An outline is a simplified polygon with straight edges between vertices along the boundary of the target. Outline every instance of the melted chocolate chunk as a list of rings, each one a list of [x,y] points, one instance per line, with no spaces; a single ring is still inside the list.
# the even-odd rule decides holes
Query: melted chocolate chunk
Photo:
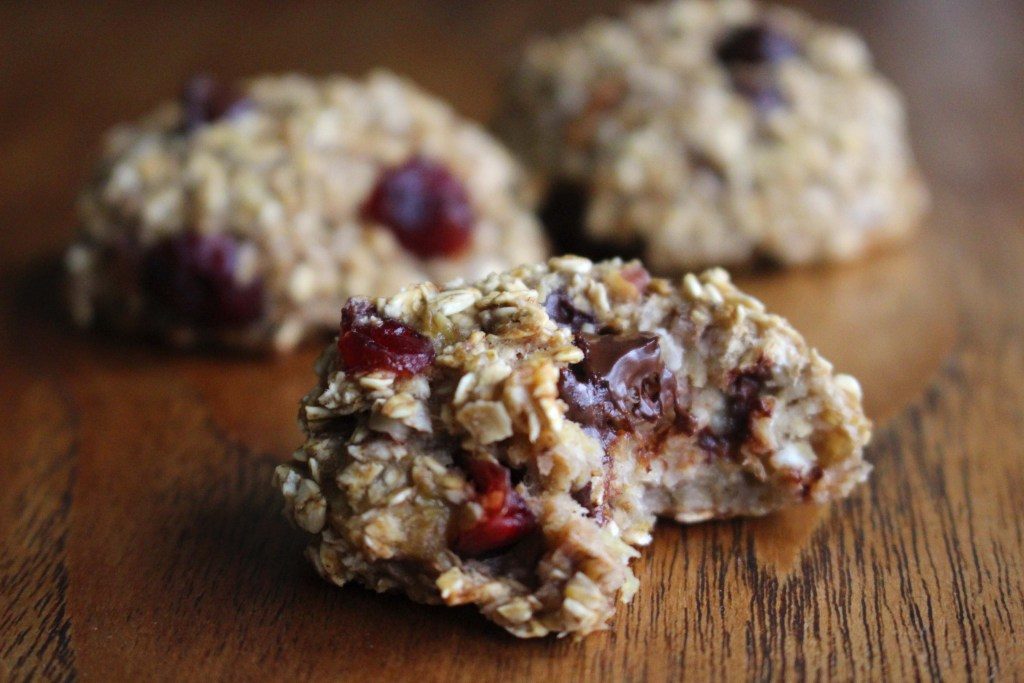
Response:
[[[663,417],[665,407],[673,405],[671,397],[672,375],[664,367],[657,337],[641,335],[578,334],[576,342],[584,352],[584,360],[562,371],[559,385],[561,398],[568,405],[567,418],[596,430],[606,441],[619,431],[635,429],[640,423],[657,421]]]
[[[610,395],[620,411],[643,420],[654,420],[660,416],[660,376],[663,368],[657,336],[644,336],[581,335],[579,341],[585,356],[582,363],[588,376],[606,383]]]
[[[722,458],[729,456],[733,450],[733,445],[727,437],[714,434],[710,429],[706,427],[699,432],[697,436],[697,443],[700,448],[709,453],[717,457]]]
[[[572,368],[562,369],[559,382],[560,397],[568,406],[566,417],[586,427],[593,427],[603,434],[610,431],[614,433],[616,424],[622,421],[622,414],[612,402],[606,385],[601,382],[592,382],[585,378],[581,379],[580,374]]]
[[[684,409],[677,405],[676,408],[676,418],[675,423],[682,433],[689,436],[694,435],[697,431],[697,421],[693,414],[686,409]]]
[[[560,325],[568,326],[574,331],[579,331],[584,324],[593,324],[597,321],[592,315],[582,311],[575,307],[567,293],[563,290],[558,290],[550,294],[545,301],[544,306],[550,318]]]
[[[752,367],[737,373],[733,378],[726,392],[726,416],[724,429],[719,432],[712,431],[710,427],[706,427],[697,434],[697,443],[704,450],[718,457],[729,457],[738,458],[741,448],[751,437],[751,423],[754,418],[770,414],[770,408],[762,395],[765,385],[771,377],[771,368],[766,362],[762,361]]]

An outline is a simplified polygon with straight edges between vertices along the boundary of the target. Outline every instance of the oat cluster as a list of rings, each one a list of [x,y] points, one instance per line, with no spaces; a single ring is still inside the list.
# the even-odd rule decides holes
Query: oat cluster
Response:
[[[855,379],[837,374],[782,318],[766,313],[761,303],[738,291],[720,269],[674,283],[650,277],[639,263],[614,260],[596,264],[580,257],[568,256],[491,275],[475,283],[420,284],[373,303],[379,317],[396,321],[433,341],[434,364],[407,377],[388,370],[348,372],[333,344],[318,362],[319,383],[302,401],[300,421],[308,440],[276,474],[290,519],[315,537],[308,554],[321,575],[339,585],[354,580],[380,591],[397,589],[422,602],[477,605],[484,615],[522,638],[552,633],[582,635],[605,627],[617,603],[628,601],[639,585],[628,565],[646,543],[658,515],[688,521],[767,512],[792,502],[842,497],[870,471],[861,454],[870,434]],[[566,373],[586,365],[583,339],[632,339],[639,334],[655,340],[661,389],[651,395],[658,414],[602,433],[577,413],[565,393]],[[469,557],[454,550],[460,531],[479,522],[487,507],[470,475],[472,462],[496,463],[513,474],[514,492],[536,520],[536,529],[500,551]]]

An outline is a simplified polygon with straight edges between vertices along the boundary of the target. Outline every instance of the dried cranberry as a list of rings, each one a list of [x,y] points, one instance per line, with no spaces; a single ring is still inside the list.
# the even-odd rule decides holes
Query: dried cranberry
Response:
[[[141,286],[154,308],[176,320],[204,327],[235,327],[254,322],[261,317],[264,307],[264,290],[262,281],[257,279],[247,284],[236,282],[235,275],[240,244],[229,234],[202,235],[188,231],[162,241],[149,250],[144,257]]]
[[[567,405],[566,417],[585,427],[595,429],[603,438],[613,435],[620,424],[624,422],[624,417],[620,409],[611,399],[606,383],[587,377],[585,373],[580,371],[578,365],[562,370],[559,380],[559,396]]]
[[[576,331],[580,330],[583,325],[596,323],[594,316],[576,308],[565,290],[558,290],[549,294],[544,303],[545,309],[549,317],[558,324],[567,326]]]
[[[474,459],[466,462],[465,467],[476,489],[476,501],[483,509],[483,515],[470,527],[460,532],[454,541],[454,550],[465,556],[477,556],[510,546],[536,527],[536,519],[521,496],[513,490],[509,471],[501,465],[490,460]]]
[[[469,245],[475,222],[473,211],[464,185],[441,164],[419,157],[414,157],[403,165],[384,171],[363,207],[363,213],[366,218],[387,226],[406,249],[422,258],[456,255]]]
[[[182,119],[182,128],[187,132],[209,123],[241,113],[251,106],[251,101],[231,85],[220,82],[208,75],[197,75],[189,80],[184,86],[181,97]]]
[[[567,418],[595,429],[605,438],[619,430],[635,427],[639,422],[654,422],[660,420],[672,402],[667,394],[673,385],[672,375],[664,366],[657,337],[641,335],[603,335],[579,334],[576,341],[584,353],[584,360],[562,372],[559,383],[560,397],[568,405]]]
[[[790,37],[772,25],[762,23],[738,28],[727,34],[716,46],[716,56],[721,63],[729,67],[741,64],[752,65],[773,64],[799,54],[799,47]]]
[[[386,370],[401,376],[408,376],[418,373],[433,363],[435,353],[431,340],[398,320],[381,317],[374,306],[366,299],[354,298],[347,303],[342,312],[342,324],[337,344],[343,369],[358,373]]]
[[[637,290],[641,293],[645,292],[651,281],[650,273],[640,263],[632,263],[623,267],[620,273],[623,278],[635,286]]]
[[[621,411],[644,420],[652,420],[660,417],[660,379],[663,369],[658,338],[653,336],[581,335],[578,340],[585,356],[582,365],[591,382],[600,381],[607,385],[609,394]]]

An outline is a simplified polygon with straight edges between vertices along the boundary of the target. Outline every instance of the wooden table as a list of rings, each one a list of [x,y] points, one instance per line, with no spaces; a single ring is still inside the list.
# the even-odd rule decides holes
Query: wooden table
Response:
[[[1024,8],[1014,0],[940,3],[929,0],[813,3],[815,12],[865,31],[882,67],[906,90],[919,155],[935,194],[935,210],[917,243],[861,265],[745,278],[743,283],[796,323],[836,366],[860,376],[877,429],[869,456],[876,466],[871,482],[843,504],[751,521],[663,527],[636,568],[643,587],[609,632],[582,641],[515,641],[468,610],[429,608],[352,587],[339,590],[320,582],[299,555],[304,540],[282,520],[269,473],[300,442],[293,418],[297,399],[312,382],[313,349],[279,361],[180,355],[71,330],[60,313],[58,258],[74,224],[73,203],[104,127],[147,110],[194,71],[211,68],[228,77],[273,70],[362,72],[377,63],[403,71],[472,116],[486,118],[494,105],[502,65],[525,35],[569,26],[613,3],[405,1],[370,3],[167,3],[147,9],[40,2],[0,6],[0,354],[0,543],[0,679],[180,679],[549,680],[1014,678],[1024,676],[1024,244]]]

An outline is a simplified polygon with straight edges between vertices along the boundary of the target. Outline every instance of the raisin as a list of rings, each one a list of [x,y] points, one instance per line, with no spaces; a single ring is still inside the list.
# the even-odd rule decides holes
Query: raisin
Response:
[[[510,546],[536,528],[536,520],[523,499],[512,487],[510,474],[507,468],[491,460],[473,459],[465,463],[465,467],[476,490],[475,500],[483,509],[483,515],[470,527],[461,531],[454,541],[454,550],[463,556],[474,557]]]
[[[409,376],[420,372],[433,363],[435,354],[431,340],[400,321],[381,317],[374,306],[366,299],[354,298],[347,303],[342,312],[342,324],[337,344],[342,366],[348,372],[363,373],[384,370],[400,376]]]
[[[466,249],[470,243],[475,224],[474,215],[465,186],[441,164],[419,157],[414,157],[404,164],[384,171],[362,209],[364,217],[389,228],[403,247],[421,258],[456,255]]]
[[[233,237],[226,234],[201,235],[190,230],[159,242],[145,254],[140,282],[142,289],[155,309],[174,320],[208,328],[244,326],[257,320],[262,316],[264,308],[264,289],[262,281],[258,279],[246,284],[238,283],[235,278],[240,243]]]
[[[567,418],[594,429],[606,440],[618,431],[632,429],[642,422],[657,422],[664,416],[665,408],[671,405],[667,395],[673,383],[672,375],[664,366],[657,337],[641,335],[578,334],[576,342],[585,355],[583,361],[563,370],[559,380],[560,397],[568,405]]]

